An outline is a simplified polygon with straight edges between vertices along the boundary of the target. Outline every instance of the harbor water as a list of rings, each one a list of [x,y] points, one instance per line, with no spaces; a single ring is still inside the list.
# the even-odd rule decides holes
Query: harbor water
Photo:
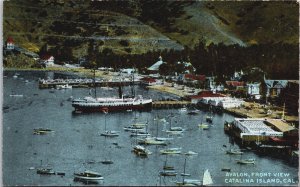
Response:
[[[187,178],[202,180],[203,173],[206,169],[210,171],[214,184],[227,186],[238,185],[273,185],[297,185],[298,179],[298,167],[292,165],[289,161],[268,156],[261,156],[251,151],[245,151],[241,158],[254,158],[256,162],[252,165],[240,165],[235,162],[242,156],[225,154],[225,150],[229,148],[229,137],[224,132],[223,125],[225,121],[231,121],[235,118],[228,114],[215,114],[213,123],[209,130],[203,130],[197,126],[205,120],[206,112],[200,110],[197,115],[188,115],[187,112],[176,109],[163,109],[146,112],[122,112],[105,114],[101,113],[83,114],[73,114],[70,98],[89,96],[89,88],[78,88],[57,90],[43,89],[38,88],[38,78],[47,78],[50,73],[53,78],[66,77],[62,74],[55,74],[51,72],[19,72],[18,78],[13,78],[14,71],[5,71],[3,81],[3,157],[2,166],[4,185],[21,185],[80,186],[84,184],[74,181],[73,173],[88,170],[96,171],[103,175],[104,180],[100,185],[111,186],[130,185],[175,185],[176,181],[182,182],[181,174],[184,170],[184,163],[186,158],[185,172],[191,174]],[[130,133],[123,130],[123,127],[129,126],[135,122],[148,122],[148,132],[155,136],[167,137],[165,130],[171,126],[180,126],[187,130],[181,135],[173,136],[168,146],[159,146],[151,145],[146,147],[153,153],[146,158],[137,157],[131,150],[137,141],[135,137],[130,137]],[[146,90],[136,85],[136,93],[155,100],[167,99],[168,98],[175,99],[178,97],[151,90]],[[182,152],[192,151],[199,154],[188,157],[182,154],[165,156],[160,154],[160,150],[173,147],[181,147]],[[163,165],[167,158],[168,165],[174,166],[178,175],[174,177],[160,177],[159,172],[163,170]],[[36,173],[36,168],[48,166],[57,172],[63,172],[66,176],[52,175],[40,175]],[[97,88],[97,95],[105,97],[118,96],[118,88],[111,89]],[[115,130],[121,132],[118,137],[105,138],[99,134],[104,131],[105,119],[106,117],[107,130]],[[55,131],[44,135],[33,135],[33,129],[42,127]],[[105,165],[100,162],[106,159],[112,160],[113,164]],[[230,168],[231,172],[220,171],[224,168]],[[130,88],[125,88],[124,92],[130,93]],[[168,118],[172,113],[174,117]],[[267,176],[269,172],[271,176]]]

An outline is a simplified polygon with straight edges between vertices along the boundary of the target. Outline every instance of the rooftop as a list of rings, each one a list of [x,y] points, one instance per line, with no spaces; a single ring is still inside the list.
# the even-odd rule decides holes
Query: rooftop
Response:
[[[241,130],[244,133],[255,135],[269,135],[274,136],[282,134],[282,132],[277,131],[273,130],[270,126],[267,125],[266,120],[267,119],[259,118],[250,118],[252,119],[245,118],[247,119],[241,118],[235,118],[236,123],[237,125]]]
[[[296,129],[294,127],[288,124],[284,121],[280,119],[269,119],[269,118],[265,120],[274,126],[279,130],[282,132],[286,132],[289,131]]]

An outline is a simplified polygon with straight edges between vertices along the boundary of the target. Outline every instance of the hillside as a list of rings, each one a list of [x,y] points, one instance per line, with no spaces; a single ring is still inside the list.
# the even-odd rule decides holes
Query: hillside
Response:
[[[4,39],[11,35],[17,44],[23,47],[36,52],[40,50],[46,43],[48,48],[59,48],[62,50],[67,47],[72,47],[73,55],[77,58],[81,56],[87,55],[87,51],[90,46],[101,52],[104,48],[108,48],[117,54],[138,53],[144,53],[149,50],[156,50],[171,49],[182,50],[183,46],[165,36],[149,26],[144,24],[135,18],[117,12],[102,10],[94,10],[90,8],[88,3],[84,3],[72,6],[68,3],[63,2],[56,4],[51,1],[41,1],[36,3],[11,1],[4,3]]]
[[[247,46],[253,44],[276,42],[291,43],[298,43],[299,33],[298,27],[299,19],[299,5],[295,2],[275,2],[233,1],[226,2],[218,1],[198,1],[196,2],[190,1],[188,2],[165,2],[164,7],[172,10],[167,14],[163,7],[156,6],[156,3],[149,3],[145,8],[151,16],[148,16],[146,20],[150,20],[148,23],[164,34],[184,45],[189,46],[194,46],[200,40],[205,41],[207,44],[212,43],[237,44],[243,46]],[[163,19],[154,16],[160,14],[159,13],[168,15]]]
[[[239,2],[185,1],[141,1],[137,0],[119,1],[64,1],[58,0],[22,1],[13,0],[4,2],[3,33],[5,38],[12,36],[17,44],[32,51],[38,51],[44,46],[60,51],[71,51],[73,57],[76,58],[87,55],[90,49],[101,51],[107,48],[118,54],[139,54],[155,50],[170,49],[181,50],[185,46],[192,49],[200,40],[208,44],[212,43],[237,44],[244,46],[263,43],[275,43],[279,42],[297,44],[299,36],[298,25],[299,5],[295,2],[259,2],[243,1]]]

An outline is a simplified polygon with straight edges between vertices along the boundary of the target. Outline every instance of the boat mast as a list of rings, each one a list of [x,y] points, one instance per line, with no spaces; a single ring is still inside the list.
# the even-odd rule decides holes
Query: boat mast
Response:
[[[183,175],[183,179],[182,184],[185,184],[184,179],[184,178],[186,174],[185,172],[186,168],[186,158],[185,156],[184,168]]]
[[[158,138],[158,120],[156,120],[156,138]]]
[[[132,80],[131,85],[132,83],[131,88],[131,92],[133,93],[131,93],[133,97],[135,97],[135,93],[134,84],[134,70],[132,73]]]
[[[96,94],[97,94],[96,91],[96,79],[95,81],[96,77],[96,68],[94,68],[94,97],[96,98],[97,97]]]

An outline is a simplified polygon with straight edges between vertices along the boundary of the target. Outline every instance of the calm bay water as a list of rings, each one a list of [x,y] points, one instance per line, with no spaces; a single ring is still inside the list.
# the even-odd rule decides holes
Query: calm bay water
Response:
[[[158,136],[167,137],[163,130],[169,127],[169,125],[154,121],[155,116],[163,118],[171,113],[176,114],[171,125],[184,127],[187,131],[181,136],[174,136],[169,147],[181,147],[183,152],[192,151],[199,153],[198,155],[187,157],[186,172],[191,174],[189,178],[200,179],[205,169],[209,169],[215,185],[284,185],[276,183],[259,184],[255,183],[229,183],[228,179],[236,178],[242,179],[238,177],[226,177],[226,173],[220,170],[225,167],[231,168],[231,173],[246,173],[250,174],[255,172],[280,173],[289,173],[288,179],[298,182],[298,168],[291,165],[286,161],[265,156],[259,156],[252,152],[245,152],[242,158],[256,158],[256,165],[238,165],[235,160],[241,157],[225,155],[223,144],[229,145],[228,136],[224,134],[223,125],[225,120],[232,121],[234,117],[227,114],[215,115],[213,126],[208,130],[198,129],[198,125],[205,114],[202,110],[199,115],[192,116],[175,109],[153,110],[149,112],[131,112],[109,113],[106,118],[108,130],[120,130],[120,137],[106,139],[99,134],[104,131],[105,115],[101,113],[73,115],[71,103],[68,99],[71,95],[75,98],[87,96],[89,90],[84,88],[77,88],[66,90],[56,90],[51,94],[49,89],[39,90],[37,78],[45,78],[50,75],[55,78],[64,76],[60,74],[40,72],[21,72],[17,79],[12,78],[15,72],[4,72],[3,106],[9,108],[3,110],[3,179],[4,185],[54,185],[66,186],[83,184],[73,181],[73,173],[88,170],[100,172],[104,177],[104,185],[152,185],[174,185],[174,181],[182,180],[181,176],[160,178],[159,173],[162,169],[166,157],[158,152],[165,147],[159,146],[146,146],[153,153],[147,158],[141,158],[134,155],[131,151],[136,142],[135,138],[131,138],[129,133],[124,131],[123,127],[131,125],[137,116],[137,121],[149,122],[149,132],[155,135],[158,127]],[[49,165],[56,171],[66,172],[64,177],[56,175],[45,176],[36,174],[36,170],[29,170],[30,166],[37,168],[41,166]],[[168,156],[168,165],[174,165],[179,174],[183,172],[184,156],[180,155]],[[136,87],[137,93],[155,99],[176,97],[150,90],[149,91]],[[55,131],[46,135],[33,135],[33,129],[38,127],[49,128]],[[98,96],[118,96],[117,88],[111,91],[98,88]],[[104,165],[98,162],[105,159],[110,159],[115,162],[111,165]],[[11,93],[25,95],[22,97],[9,97]],[[283,184],[292,185],[288,182]],[[93,164],[88,161],[95,161]],[[250,177],[256,180],[257,177]],[[129,87],[125,91],[130,91]]]

